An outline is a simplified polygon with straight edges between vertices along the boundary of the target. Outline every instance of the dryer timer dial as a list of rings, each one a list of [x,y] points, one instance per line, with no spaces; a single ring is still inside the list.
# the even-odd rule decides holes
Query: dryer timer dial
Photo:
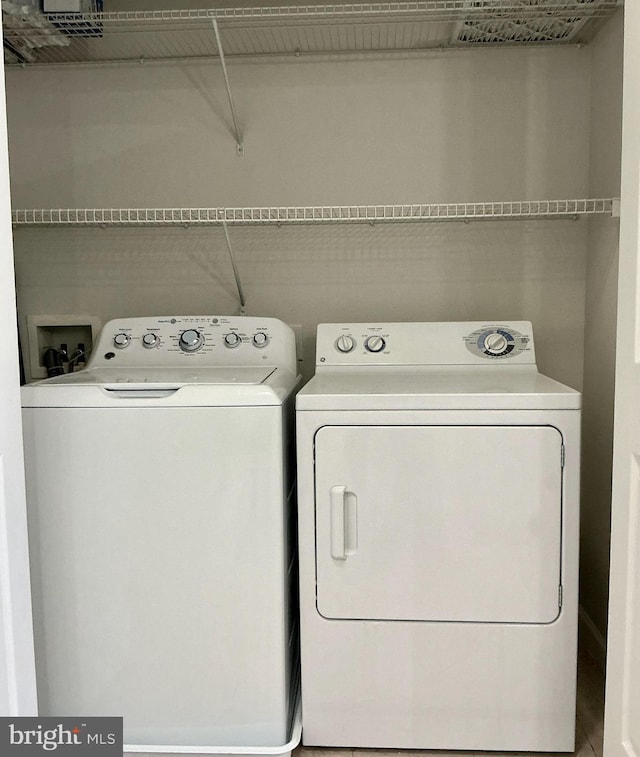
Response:
[[[484,347],[487,352],[493,355],[497,355],[503,353],[506,349],[508,345],[507,337],[497,331],[496,333],[491,333],[486,336],[484,340]]]
[[[465,336],[463,340],[468,350],[477,357],[490,360],[500,360],[512,358],[529,349],[529,337],[516,331],[513,327],[498,324],[494,325],[489,324]]]

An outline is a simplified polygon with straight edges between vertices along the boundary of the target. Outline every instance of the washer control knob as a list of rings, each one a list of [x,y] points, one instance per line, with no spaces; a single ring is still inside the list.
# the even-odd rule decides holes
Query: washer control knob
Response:
[[[338,351],[345,354],[350,352],[354,350],[356,345],[356,341],[352,336],[348,335],[342,335],[335,341],[335,346]]]
[[[142,338],[143,347],[148,349],[155,348],[159,343],[159,337],[154,333],[146,333]]]
[[[486,352],[493,355],[497,355],[504,352],[508,345],[507,340],[503,334],[497,333],[490,333],[485,337],[484,346]]]
[[[377,353],[382,351],[386,347],[386,343],[383,337],[376,335],[367,337],[365,341],[365,349],[372,353]]]
[[[226,347],[230,348],[234,348],[240,345],[241,341],[241,337],[235,332],[230,332],[224,336],[224,343]]]
[[[130,343],[131,339],[130,335],[123,333],[117,333],[113,339],[113,343],[116,348],[121,349],[128,347]]]
[[[269,342],[269,338],[267,334],[263,332],[257,332],[252,336],[252,341],[255,347],[262,348],[266,346]]]
[[[181,333],[179,339],[179,346],[181,350],[188,352],[193,352],[199,349],[204,344],[204,339],[201,333],[194,329],[188,329]]]

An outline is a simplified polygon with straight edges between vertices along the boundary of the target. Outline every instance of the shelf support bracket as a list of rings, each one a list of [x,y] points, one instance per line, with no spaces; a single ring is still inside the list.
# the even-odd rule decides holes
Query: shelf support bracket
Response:
[[[246,307],[246,301],[234,256],[229,234],[227,222],[223,220],[222,225],[225,237],[228,252],[233,272],[238,293],[238,296],[240,304],[240,314],[244,314]]]
[[[212,24],[221,65],[229,102],[236,142],[236,149],[239,156],[244,155],[244,149],[242,137],[239,126],[227,71],[223,48],[221,42],[217,20],[213,17]]]

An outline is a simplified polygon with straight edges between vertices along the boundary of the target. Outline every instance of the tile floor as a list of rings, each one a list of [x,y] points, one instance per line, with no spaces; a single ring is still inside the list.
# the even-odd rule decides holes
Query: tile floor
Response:
[[[599,665],[584,653],[579,659],[578,674],[576,731],[576,754],[580,757],[602,757],[603,749],[604,689],[604,677]],[[305,747],[298,747],[294,752],[292,757],[401,757],[405,755],[409,757],[441,757],[445,755],[460,757],[472,757],[473,752],[412,751],[408,752],[384,750],[348,749],[321,749]],[[515,753],[503,753],[477,752],[478,757],[492,757],[492,755],[510,755],[514,757]],[[534,757],[533,753],[527,753],[529,757]],[[545,757],[551,757],[550,753],[545,753]]]

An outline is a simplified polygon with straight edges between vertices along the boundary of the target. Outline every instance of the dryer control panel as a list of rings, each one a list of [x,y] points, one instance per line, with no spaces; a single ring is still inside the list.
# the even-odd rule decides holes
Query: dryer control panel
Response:
[[[515,321],[511,322],[468,322],[320,324],[317,331],[316,366],[349,366],[394,365],[399,366],[516,364],[536,365],[531,322]]]
[[[253,366],[272,365],[289,369],[295,374],[296,361],[294,332],[288,325],[277,319],[242,316],[157,316],[115,319],[105,324],[87,367],[102,365],[135,366],[179,366],[189,362],[204,366]]]

